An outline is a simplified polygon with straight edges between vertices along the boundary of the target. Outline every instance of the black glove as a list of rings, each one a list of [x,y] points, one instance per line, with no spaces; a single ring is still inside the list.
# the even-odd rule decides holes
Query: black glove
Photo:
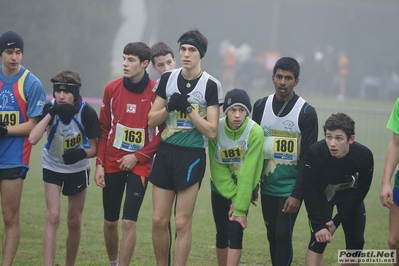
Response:
[[[172,95],[169,100],[170,101],[166,104],[165,108],[166,107],[167,112],[169,112],[169,113],[176,110],[176,98],[171,98],[174,96]]]
[[[71,118],[78,112],[74,105],[68,104],[59,104],[57,105],[52,107],[48,112],[51,116],[52,117],[53,117],[60,114],[64,116],[62,117],[67,117]]]
[[[179,95],[180,95],[182,94],[175,92],[177,93],[175,93],[170,97],[169,101],[166,106],[166,110],[169,112],[171,112],[177,110],[178,99]]]
[[[46,103],[43,109],[43,113],[41,117],[42,120],[47,114],[48,114],[50,110],[53,106],[52,107],[51,103],[47,102],[49,103]]]
[[[5,137],[8,133],[7,126],[4,122],[0,122],[0,138]]]
[[[172,102],[175,109],[175,110],[183,112],[186,112],[187,107],[191,106],[189,102],[187,100],[189,96],[178,93],[174,93],[170,98],[170,101],[168,102]]]
[[[64,160],[65,165],[69,165],[74,164],[79,161],[86,158],[87,154],[85,150],[81,148],[77,149],[71,149],[66,151],[62,156]]]

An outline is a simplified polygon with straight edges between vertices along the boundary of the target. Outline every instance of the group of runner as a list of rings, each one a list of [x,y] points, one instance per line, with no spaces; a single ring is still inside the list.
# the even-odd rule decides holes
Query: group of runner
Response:
[[[45,91],[39,79],[21,65],[24,43],[20,34],[9,30],[0,36],[0,49],[2,61],[0,76],[0,190],[4,226],[2,252],[2,265],[12,265],[17,251],[20,235],[19,212],[23,181],[27,175],[31,145],[37,144],[46,132],[47,140],[43,148],[43,174],[47,211],[43,237],[44,265],[53,265],[55,260],[56,232],[60,222],[60,194],[68,196],[66,265],[75,265],[81,234],[82,217],[90,174],[90,158],[96,157],[95,182],[101,189],[104,214],[104,239],[110,265],[129,265],[135,248],[137,220],[149,181],[152,185],[152,240],[157,265],[187,265],[192,241],[192,221],[196,199],[205,173],[208,146],[212,211],[216,229],[216,254],[218,265],[239,265],[242,253],[243,233],[247,226],[247,217],[250,204],[256,205],[260,191],[262,213],[267,232],[272,265],[290,265],[293,260],[292,238],[295,221],[303,200],[307,210],[311,234],[306,259],[306,265],[323,265],[323,251],[341,223],[345,234],[346,249],[363,250],[366,218],[364,200],[370,187],[374,168],[373,154],[368,148],[355,141],[355,122],[347,115],[342,113],[332,114],[323,125],[325,139],[318,141],[318,121],[316,109],[293,91],[299,82],[300,66],[294,58],[282,57],[275,64],[272,77],[275,92],[252,103],[245,88],[230,90],[223,96],[221,83],[201,68],[201,62],[207,51],[208,39],[196,29],[184,33],[177,39],[182,67],[175,68],[176,61],[172,49],[164,42],[158,42],[151,47],[141,42],[128,43],[123,50],[123,76],[107,84],[104,90],[99,118],[93,108],[82,99],[80,92],[82,85],[79,73],[71,70],[60,71],[51,79],[54,99],[46,103]],[[381,203],[390,208],[390,235],[388,243],[391,249],[399,249],[399,227],[395,222],[399,214],[399,176],[395,180],[395,188],[391,190],[391,177],[399,160],[399,100],[395,105],[387,127],[394,132],[388,148],[381,193]],[[157,81],[149,77],[147,70],[149,63],[161,75]],[[172,211],[175,222],[175,237],[172,260],[172,236],[170,222]],[[122,237],[119,242],[118,229],[123,197]],[[334,206],[338,210],[333,218]],[[224,114],[220,119],[220,108]]]

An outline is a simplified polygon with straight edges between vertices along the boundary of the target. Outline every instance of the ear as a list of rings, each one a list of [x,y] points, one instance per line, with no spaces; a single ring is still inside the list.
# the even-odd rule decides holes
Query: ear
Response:
[[[348,144],[352,144],[355,140],[355,135],[351,135],[351,137],[350,137],[348,142],[350,143]]]
[[[145,70],[149,64],[149,61],[148,60],[144,60],[142,63],[142,64],[144,68]]]
[[[299,78],[298,77],[295,81],[295,83],[294,87],[296,87],[297,86],[299,82]]]

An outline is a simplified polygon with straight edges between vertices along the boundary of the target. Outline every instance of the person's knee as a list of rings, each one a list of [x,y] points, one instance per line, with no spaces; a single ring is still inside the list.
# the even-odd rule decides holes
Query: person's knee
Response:
[[[216,230],[216,247],[222,249],[227,248],[229,245],[228,228],[220,228]]]
[[[399,236],[396,236],[390,235],[388,239],[388,246],[392,249],[399,249]]]
[[[317,242],[315,238],[313,237],[312,236],[308,246],[308,250],[311,251],[316,254],[323,254],[325,249],[327,245],[327,243],[325,242]]]
[[[81,226],[81,217],[75,217],[71,218],[68,218],[67,221],[67,225],[69,230],[71,231],[75,231],[80,230]]]
[[[221,236],[217,235],[216,238],[216,248],[223,249],[228,247],[229,245],[228,236]]]
[[[5,225],[9,225],[10,226],[16,223],[18,223],[19,217],[19,208],[10,208],[5,207],[2,211],[3,219]]]
[[[118,225],[118,220],[116,221],[110,221],[104,220],[104,229],[110,230],[115,229],[117,229]]]
[[[230,248],[233,249],[242,249],[243,233],[243,228],[239,222],[234,221],[229,224],[229,228],[230,244]]]
[[[363,249],[365,241],[363,235],[359,235],[356,237],[351,237],[351,238],[346,240],[347,244],[346,250],[347,249],[354,249],[359,250]]]
[[[287,244],[285,245],[290,245],[292,241],[292,234],[290,228],[281,227],[277,227],[276,233],[275,236],[277,242],[282,245]]]
[[[191,217],[179,217],[177,216],[175,221],[176,231],[177,234],[185,234],[190,231],[191,225]]]
[[[154,231],[155,230],[166,230],[168,226],[169,220],[170,222],[170,217],[165,216],[165,217],[158,215],[154,214],[152,218],[152,223]]]
[[[55,227],[58,227],[60,223],[60,213],[57,211],[53,212],[47,212],[46,221],[49,224]]]
[[[122,222],[122,229],[125,231],[135,230],[136,226],[136,222],[132,220],[123,219]]]

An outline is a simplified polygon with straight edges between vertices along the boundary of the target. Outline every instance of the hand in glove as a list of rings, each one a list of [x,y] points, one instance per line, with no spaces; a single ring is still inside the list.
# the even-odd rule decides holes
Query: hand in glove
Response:
[[[79,161],[86,158],[87,154],[85,150],[81,148],[77,149],[71,149],[66,151],[62,156],[64,160],[65,165],[69,165],[74,164]]]
[[[174,105],[172,105],[177,111],[186,112],[187,107],[191,106],[189,102],[187,100],[189,96],[187,95],[182,94],[178,93],[174,93],[170,98],[170,102]]]
[[[176,110],[176,98],[171,98],[174,96],[172,95],[169,100],[165,107],[167,112],[169,113]]]
[[[7,126],[4,122],[0,122],[0,138],[5,137],[7,134],[8,133]]]
[[[170,97],[169,101],[166,106],[166,110],[169,112],[171,112],[177,110],[178,103],[178,99],[179,95],[180,95],[182,94],[175,92],[177,93],[175,93]]]
[[[68,104],[59,104],[57,105],[52,107],[48,112],[51,116],[52,117],[53,117],[60,114],[66,117],[72,118],[78,111],[77,110],[74,105]]]

